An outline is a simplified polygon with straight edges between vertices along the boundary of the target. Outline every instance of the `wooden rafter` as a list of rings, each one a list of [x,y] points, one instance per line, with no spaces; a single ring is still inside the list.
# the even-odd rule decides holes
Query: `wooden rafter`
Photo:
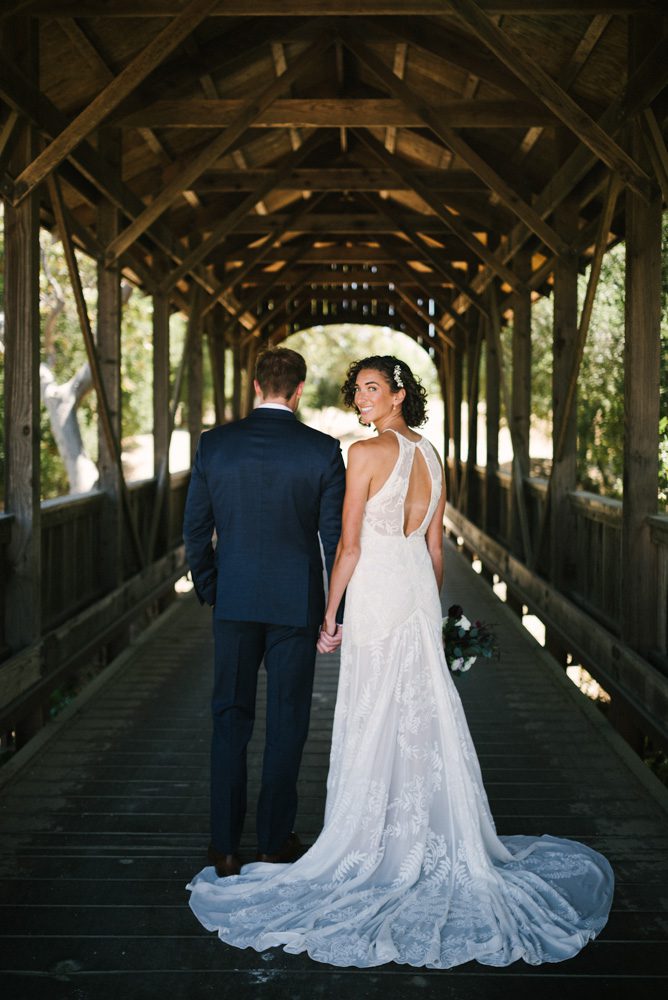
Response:
[[[643,134],[652,166],[661,189],[664,201],[668,204],[668,152],[665,141],[654,112],[651,108],[646,108],[642,114],[642,122]]]
[[[322,134],[315,132],[298,150],[294,151],[271,172],[257,189],[243,199],[241,203],[216,224],[206,238],[186,256],[180,265],[172,271],[161,287],[164,291],[181,278],[217,248],[221,243],[251,211],[255,205],[279,184],[281,180],[291,172],[295,166],[323,141]]]
[[[255,337],[259,337],[263,329],[292,298],[296,298],[304,287],[309,283],[311,276],[310,270],[301,275],[299,284],[288,289],[274,304],[272,309],[266,311],[264,315],[258,319],[253,327],[249,330],[247,335],[242,342],[242,347],[248,343]]]
[[[480,298],[473,290],[462,273],[455,268],[448,265],[437,252],[420,237],[418,229],[414,228],[406,218],[398,213],[388,204],[387,200],[376,199],[366,196],[370,204],[393,225],[411,242],[420,256],[424,257],[435,270],[448,280],[482,312],[487,315],[486,309]],[[454,314],[452,319],[456,324],[460,319]]]
[[[549,247],[557,254],[567,253],[568,249],[552,228],[541,217],[443,118],[438,111],[430,106],[392,73],[386,65],[365,45],[347,33],[345,42],[351,49],[392,93],[416,114],[423,124],[430,128],[453,152],[460,156],[477,175],[500,199],[522,221]]]
[[[238,309],[222,329],[222,335],[233,328],[235,324],[244,314],[249,313],[261,302],[278,283],[282,275],[286,272],[302,257],[304,253],[312,244],[308,242],[300,242],[291,252],[286,254],[284,266],[281,270],[272,272],[266,276],[267,280],[248,297],[242,301]],[[251,335],[257,326],[256,322],[250,326],[249,330]],[[308,272],[309,276],[315,269],[311,267]]]
[[[277,100],[253,121],[253,128],[289,128],[380,127],[395,128],[418,128],[424,126],[424,116],[401,99],[383,98],[289,98]],[[183,98],[171,100],[159,100],[129,114],[113,118],[111,123],[122,128],[171,128],[204,129],[228,126],[244,107],[244,101],[240,99]],[[550,110],[539,104],[527,101],[458,99],[441,102],[431,107],[444,126],[456,128],[511,128],[554,125],[559,121]]]
[[[277,191],[351,191],[412,190],[397,174],[384,168],[368,167],[327,167],[318,168],[297,168],[275,187]],[[207,172],[194,187],[201,194],[249,191],[255,190],[271,172],[270,168],[252,168],[245,170],[217,170]],[[488,187],[468,171],[415,168],[415,175],[435,192],[447,194],[486,191]]]
[[[576,389],[591,319],[604,254],[607,249],[611,225],[619,192],[622,186],[621,180],[615,175],[611,175],[607,187],[605,201],[598,225],[598,233],[584,301],[578,325],[577,336],[570,374],[565,394],[559,432],[555,443],[551,469],[546,494],[545,502],[542,507],[533,559],[527,559],[527,563],[534,567],[541,551],[550,514],[554,471],[563,456],[567,435],[576,398]]]
[[[277,242],[281,240],[286,232],[299,225],[301,218],[309,212],[320,201],[320,197],[308,202],[301,202],[296,211],[289,216],[278,230],[269,234],[262,245],[250,251],[247,259],[239,268],[232,271],[215,287],[210,300],[203,310],[203,317],[237,284],[241,282],[250,271],[265,259]],[[286,251],[278,251],[281,255],[280,260],[284,260]]]
[[[133,546],[140,566],[144,566],[146,561],[123,473],[120,443],[116,437],[93,332],[83,291],[83,287],[73,244],[70,235],[67,217],[58,181],[54,174],[50,174],[48,178],[49,192],[58,229],[60,233],[71,285],[74,297],[92,379],[98,401],[99,415],[109,452],[117,469],[124,509]]]
[[[358,0],[290,0],[290,14],[315,17],[330,16],[408,15],[451,17],[455,12],[452,0],[367,0],[363,3]],[[15,0],[12,8],[31,2],[31,15],[46,17],[73,16],[115,18],[140,17],[149,18],[175,16],[181,8],[179,0],[144,0],[139,6],[132,0],[69,0]],[[490,14],[573,16],[610,12],[616,14],[657,14],[657,0],[480,0],[479,7]],[[210,16],[225,18],[248,17],[258,18],[286,14],[285,0],[220,0]]]
[[[474,0],[448,0],[463,22],[471,28],[475,34],[504,64],[519,79],[598,157],[644,198],[648,198],[651,185],[648,176],[629,154],[550,77],[537,62],[529,58],[519,45],[493,23],[487,15]]]
[[[20,200],[26,196],[85,138],[156,68],[206,17],[216,5],[217,0],[190,0],[189,4],[166,26],[152,40],[86,107],[39,155],[17,178],[15,198]]]
[[[517,278],[503,262],[463,224],[461,220],[424,185],[417,178],[410,167],[402,161],[400,157],[388,154],[383,145],[367,132],[355,131],[358,137],[377,157],[383,163],[409,184],[447,228],[456,235],[483,261],[500,277],[513,287],[517,288]]]
[[[88,34],[75,18],[63,18],[58,23],[76,50],[94,71],[102,76],[107,84],[114,79],[114,73],[109,65]],[[150,127],[146,126],[138,129],[151,150],[167,162],[171,163],[172,159],[164,144]],[[194,199],[197,204],[197,198],[190,192],[184,191],[182,196],[192,204]]]
[[[302,54],[292,67],[247,103],[232,123],[197,156],[188,162],[180,173],[172,179],[144,210],[139,217],[112,242],[108,250],[108,259],[113,262],[139,236],[169,208],[183,188],[190,187],[193,181],[225,153],[251,125],[264,108],[271,104],[280,93],[310,65],[314,62],[331,43],[330,37],[326,35],[320,38]]]
[[[568,62],[557,78],[557,83],[568,92],[611,20],[611,14],[598,15],[593,18]],[[541,126],[532,126],[524,137],[514,159],[519,160],[523,159],[535,145],[545,129]]]

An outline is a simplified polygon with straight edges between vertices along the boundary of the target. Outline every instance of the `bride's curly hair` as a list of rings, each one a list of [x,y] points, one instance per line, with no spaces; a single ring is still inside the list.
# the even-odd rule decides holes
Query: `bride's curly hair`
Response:
[[[393,356],[372,356],[353,362],[349,367],[344,383],[340,389],[347,407],[355,408],[355,384],[360,371],[366,369],[378,370],[384,377],[392,392],[397,393],[402,386],[407,394],[402,403],[402,415],[408,427],[421,427],[427,420],[427,392],[419,378],[414,375],[406,363]]]

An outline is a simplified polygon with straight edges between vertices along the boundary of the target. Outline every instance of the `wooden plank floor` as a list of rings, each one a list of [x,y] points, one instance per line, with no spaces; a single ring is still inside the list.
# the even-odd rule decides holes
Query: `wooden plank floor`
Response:
[[[532,968],[520,963],[499,971],[471,963],[447,973],[392,965],[369,971],[335,969],[275,950],[260,954],[228,948],[200,927],[186,905],[185,883],[204,863],[209,828],[207,791],[211,646],[209,615],[190,597],[179,602],[97,690],[72,709],[22,765],[16,758],[4,771],[0,841],[3,995],[14,1000],[188,998],[335,998],[339,1000],[418,997],[496,1000],[516,995],[545,998],[659,998],[668,987],[668,797],[607,724],[455,550],[448,546],[444,607],[457,600],[470,615],[498,623],[503,652],[500,664],[482,664],[458,681],[500,833],[548,833],[576,838],[602,850],[614,866],[618,880],[612,916],[601,938],[568,963]],[[298,830],[307,842],[315,837],[321,825],[331,723],[336,691],[337,657],[320,658],[313,704],[311,734],[304,758]],[[250,761],[250,771],[257,776],[263,719],[260,713]],[[249,860],[255,847],[251,814],[243,849]]]

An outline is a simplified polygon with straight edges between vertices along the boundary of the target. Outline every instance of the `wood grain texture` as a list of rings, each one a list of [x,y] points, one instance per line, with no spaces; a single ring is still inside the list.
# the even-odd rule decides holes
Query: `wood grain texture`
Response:
[[[199,928],[187,906],[186,881],[205,864],[208,835],[208,774],[212,645],[209,618],[192,598],[180,603],[146,643],[138,645],[119,672],[79,709],[4,788],[0,836],[0,920],[7,941],[0,960],[22,998],[71,996],[73,990],[110,1000],[121,988],[130,1000],[162,992],[200,998],[230,982],[241,999],[256,997],[260,978],[262,992],[305,999],[316,994],[376,999],[416,995],[415,970],[386,965],[381,975],[352,969],[345,973],[275,949],[264,954],[232,949]],[[534,970],[518,963],[508,971],[467,964],[447,974],[459,1000],[475,1000],[482,990],[492,1000],[507,996],[509,979],[530,991],[538,973],[541,997],[556,1000],[566,991],[576,1000],[640,989],[658,996],[666,975],[666,795],[632,758],[599,712],[589,705],[454,548],[447,543],[444,608],[457,601],[483,619],[496,622],[502,645],[501,663],[479,664],[458,684],[499,833],[572,835],[606,854],[616,871],[616,898],[608,927],[575,960]],[[318,660],[310,731],[300,774],[297,831],[311,844],[321,828],[339,659],[328,655]],[[255,851],[254,803],[258,790],[264,734],[266,689],[261,671],[255,731],[249,750],[249,810],[242,842],[242,860],[251,860]],[[419,992],[430,1000],[443,997],[444,975],[421,969]],[[65,983],[52,972],[64,956],[76,956]]]

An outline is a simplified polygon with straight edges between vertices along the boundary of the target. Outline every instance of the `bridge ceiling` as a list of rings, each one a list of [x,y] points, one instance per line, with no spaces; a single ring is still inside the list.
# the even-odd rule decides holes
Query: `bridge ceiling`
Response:
[[[46,179],[56,169],[75,241],[110,264],[118,260],[132,280],[170,292],[177,306],[186,305],[196,286],[205,309],[228,325],[236,317],[250,330],[269,302],[279,311],[264,331],[289,332],[294,311],[312,301],[311,315],[352,300],[361,315],[408,314],[413,334],[456,343],[471,303],[484,312],[485,290],[494,283],[503,297],[527,285],[536,293],[547,290],[557,256],[577,254],[583,265],[592,253],[612,172],[623,185],[605,237],[610,243],[624,236],[624,189],[648,193],[668,176],[664,129],[668,103],[668,68],[661,3],[560,0],[383,0],[253,0],[246,2],[183,0],[36,0],[5,5],[33,17],[39,29],[39,74],[30,75],[6,39],[0,77],[0,135],[6,138],[21,115],[33,120],[44,138],[42,154],[17,179],[6,176],[0,145],[3,191],[17,201],[38,188],[46,225],[54,222]],[[623,125],[637,113],[643,118],[651,169],[632,160],[625,148]],[[110,200],[123,213],[119,236],[106,246],[96,236],[102,200]],[[574,205],[578,224],[566,239],[558,220],[559,206]],[[520,251],[531,266],[520,279],[516,266]]]

